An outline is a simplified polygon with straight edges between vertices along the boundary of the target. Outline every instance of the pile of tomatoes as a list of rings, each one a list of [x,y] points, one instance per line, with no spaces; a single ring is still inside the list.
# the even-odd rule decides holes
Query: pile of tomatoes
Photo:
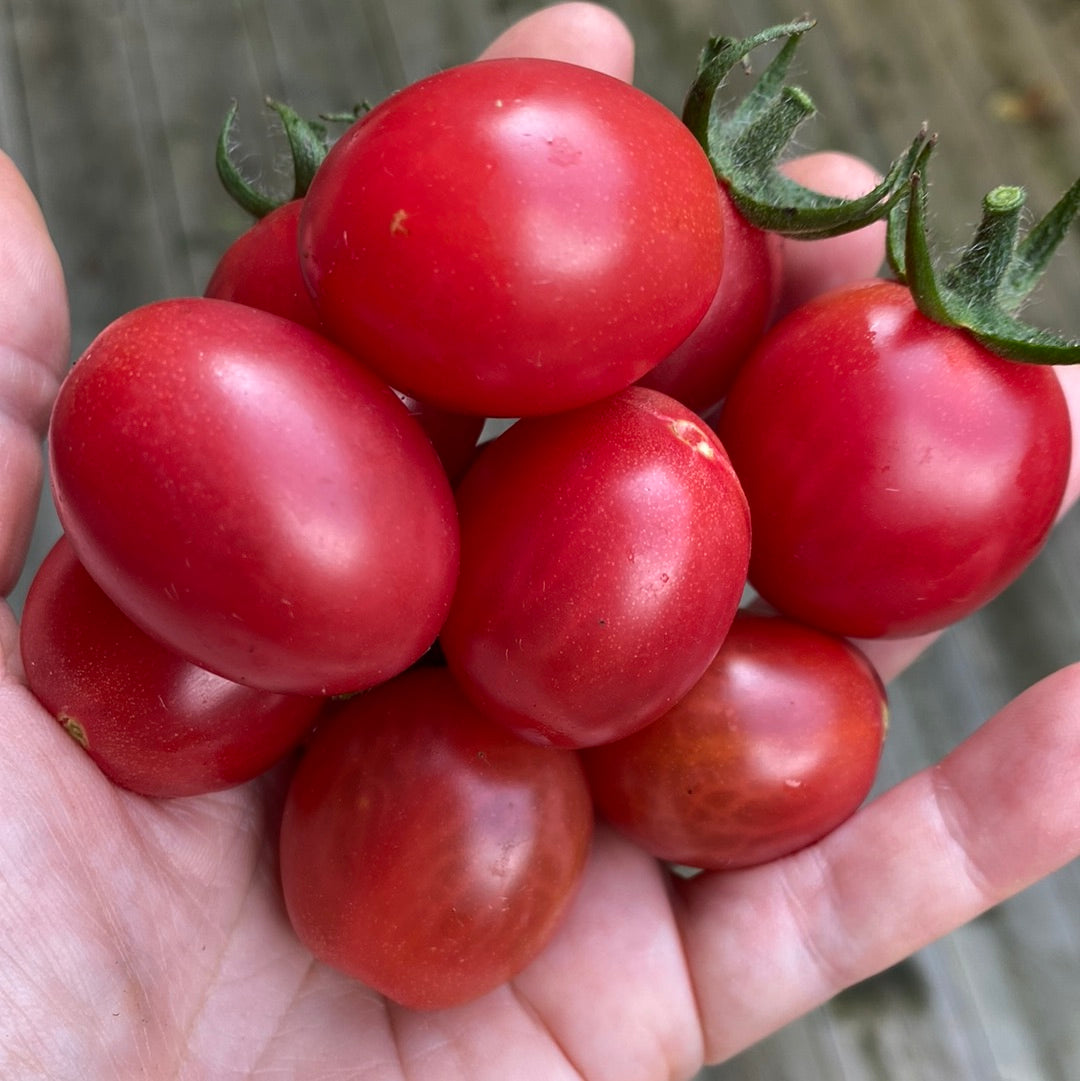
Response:
[[[1069,455],[1069,419],[1052,369],[1014,364],[920,314],[903,284],[880,280],[824,296],[769,327],[777,281],[776,238],[741,219],[689,127],[639,90],[582,67],[525,58],[464,64],[411,85],[358,119],[331,148],[305,195],[264,217],[226,253],[203,297],[163,300],[127,313],[100,333],[63,382],[51,423],[49,464],[64,536],[44,562],[26,600],[22,646],[29,685],[116,784],[151,797],[192,796],[245,782],[287,758],[293,771],[280,832],[283,899],[298,936],[316,956],[407,1005],[430,1009],[474,998],[521,970],[552,935],[583,872],[596,812],[662,861],[716,870],[776,859],[821,837],[853,812],[871,788],[885,734],[885,690],[849,636],[910,635],[944,626],[982,604],[1019,573],[1044,540],[1062,496]],[[488,418],[515,418],[498,436],[480,440]],[[743,605],[748,579],[770,608]]]

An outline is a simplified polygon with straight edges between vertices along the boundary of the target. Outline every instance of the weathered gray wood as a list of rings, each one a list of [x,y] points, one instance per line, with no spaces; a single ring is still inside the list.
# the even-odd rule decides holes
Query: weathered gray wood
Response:
[[[110,319],[140,302],[200,290],[220,253],[247,221],[219,192],[212,161],[213,141],[231,98],[240,104],[240,138],[253,150],[249,166],[274,178],[281,143],[266,135],[265,96],[286,99],[307,115],[374,99],[431,70],[467,59],[532,4],[506,0],[0,0],[0,144],[22,167],[42,204],[69,277],[75,353]],[[1030,189],[1032,212],[1043,212],[1080,170],[1080,4],[1062,0],[818,0],[811,11],[820,22],[801,47],[798,72],[822,111],[801,136],[808,149],[837,146],[884,165],[926,120],[942,136],[931,171],[935,224],[944,242],[955,246],[978,215],[978,200],[995,183],[1022,183]],[[736,1059],[703,1074],[715,1081],[875,1081],[879,1078],[1062,1081],[1080,1076],[1080,868],[1071,866],[914,958],[847,993]],[[1080,521],[1073,515],[1024,578],[989,608],[951,631],[891,688],[895,716],[878,787],[885,787],[939,757],[1027,684],[1080,656]],[[712,31],[742,34],[800,13],[805,5],[766,0],[612,0],[637,37],[639,84],[677,109],[704,37]],[[1031,313],[1037,320],[1080,334],[1080,231],[1069,239]],[[35,556],[57,530],[46,501]]]

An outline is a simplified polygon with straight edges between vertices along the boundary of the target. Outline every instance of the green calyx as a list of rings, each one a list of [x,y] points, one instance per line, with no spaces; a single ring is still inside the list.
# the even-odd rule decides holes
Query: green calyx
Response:
[[[288,143],[293,175],[291,194],[283,196],[269,192],[246,179],[235,157],[236,145],[234,132],[238,107],[234,102],[227,114],[218,138],[215,159],[218,174],[227,192],[242,208],[256,218],[261,218],[291,199],[303,197],[330,147],[328,128],[322,121],[345,124],[353,122],[367,109],[366,105],[357,106],[351,113],[327,115],[316,121],[304,120],[290,106],[267,98],[266,104],[277,116]]]
[[[928,237],[926,185],[920,167],[909,179],[910,196],[889,212],[888,259],[897,278],[908,286],[920,311],[938,323],[964,329],[988,349],[1003,358],[1030,363],[1067,364],[1080,362],[1080,341],[1070,340],[1022,321],[1016,314],[1031,294],[1080,209],[1080,178],[1071,186],[1048,213],[1021,237],[1020,225],[1027,195],[1022,187],[999,186],[984,196],[982,218],[968,246],[949,269],[938,270]]]
[[[846,199],[817,193],[782,175],[777,165],[799,126],[817,110],[804,90],[785,84],[787,73],[801,36],[815,25],[812,19],[803,19],[769,28],[746,39],[711,38],[700,56],[697,75],[684,103],[682,119],[703,147],[715,172],[743,217],[759,228],[802,239],[817,239],[849,232],[885,217],[896,203],[907,198],[910,177],[931,138],[923,127],[907,150],[890,165],[882,182],[862,197]],[[760,46],[786,37],[786,42],[742,101],[731,111],[724,110],[719,93],[735,65],[745,65],[749,53]]]

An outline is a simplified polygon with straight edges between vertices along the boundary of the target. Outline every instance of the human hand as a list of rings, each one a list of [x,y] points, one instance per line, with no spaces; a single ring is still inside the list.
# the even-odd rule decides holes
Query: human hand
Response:
[[[1067,668],[1020,698],[941,764],[880,797],[824,842],[790,859],[755,870],[674,882],[651,860],[606,831],[599,832],[583,887],[565,925],[549,949],[512,984],[471,1005],[437,1014],[409,1014],[311,960],[292,935],[279,899],[273,841],[284,773],[214,796],[156,803],[112,788],[21,685],[12,619],[5,612],[2,638],[6,665],[0,696],[0,920],[6,957],[0,968],[0,1075],[19,1079],[160,1076],[226,1078],[276,1074],[314,1080],[332,1076],[529,1079],[690,1077],[703,1060],[726,1057],[862,977],[877,971],[1063,863],[1080,851],[1080,740],[1073,707],[1080,671]],[[0,512],[8,584],[21,561],[39,475],[38,440],[67,350],[63,289],[45,226],[7,161],[0,163],[0,221],[6,222],[0,315],[5,403],[0,430],[6,472]],[[489,52],[530,52],[581,60],[628,79],[633,51],[623,26],[595,8],[573,5],[539,13],[507,33]],[[885,674],[893,675],[921,642],[868,646]],[[847,277],[868,274],[881,259],[867,236],[854,241]],[[1039,806],[1023,797],[1038,783]]]

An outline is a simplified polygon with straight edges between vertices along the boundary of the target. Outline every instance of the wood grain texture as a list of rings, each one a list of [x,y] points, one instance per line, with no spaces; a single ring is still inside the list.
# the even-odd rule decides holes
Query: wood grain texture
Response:
[[[142,302],[200,291],[220,253],[247,222],[218,189],[211,151],[229,101],[240,104],[239,138],[251,151],[248,169],[283,184],[280,141],[267,134],[266,96],[287,100],[307,116],[374,100],[429,71],[468,59],[531,4],[506,0],[0,0],[0,145],[20,165],[41,202],[69,277],[75,354],[113,317]],[[884,165],[926,120],[941,139],[931,171],[934,225],[945,246],[958,246],[978,216],[981,194],[1000,182],[1026,185],[1033,214],[1044,212],[1080,170],[1080,3],[1065,0],[817,0],[811,12],[820,22],[799,50],[798,76],[821,110],[800,135],[807,149],[839,147]],[[1069,1081],[1080,1076],[1080,868],[1073,865],[893,969],[857,987],[734,1060],[701,1074],[713,1081],[934,1081]],[[937,759],[1021,689],[1080,654],[1080,520],[1067,519],[1024,578],[984,611],[952,630],[891,687],[894,717],[879,788]],[[612,0],[638,40],[638,84],[677,109],[707,33],[744,33],[802,13],[804,4],[779,0]],[[1080,335],[1080,230],[1075,230],[1055,263],[1030,317]],[[38,557],[57,530],[46,496],[35,552]]]

